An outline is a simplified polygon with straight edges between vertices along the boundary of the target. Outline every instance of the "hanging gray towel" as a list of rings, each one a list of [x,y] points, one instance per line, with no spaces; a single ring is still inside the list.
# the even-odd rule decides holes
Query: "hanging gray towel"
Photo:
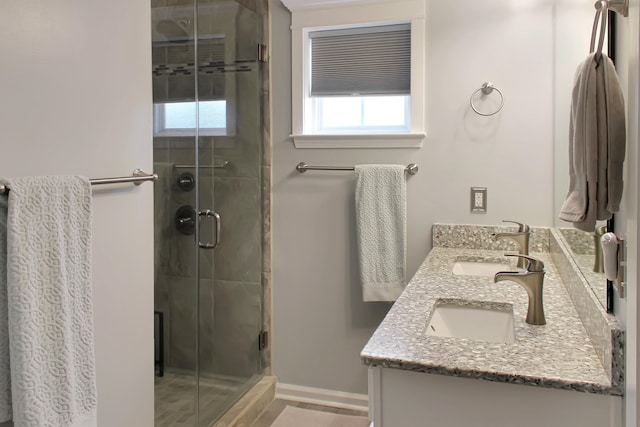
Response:
[[[605,220],[610,218],[611,214],[618,211],[623,189],[623,180],[622,176],[626,139],[624,102],[622,90],[612,61],[606,56],[593,53],[578,67],[572,97],[569,146],[570,176],[570,188],[558,218],[573,223],[576,228],[586,231],[594,231],[596,220]]]
[[[406,245],[406,191],[405,166],[399,165],[355,165],[355,171],[357,179],[355,196],[360,274],[364,301],[395,301],[405,287]]]
[[[3,199],[2,211],[6,211],[7,275],[0,277],[0,287],[7,290],[8,308],[7,323],[2,326],[8,331],[11,384],[11,402],[14,427],[83,427],[96,426],[97,394],[96,390],[91,275],[91,184],[85,177],[57,176],[7,179],[1,181],[10,188],[8,203]],[[6,402],[6,389],[0,388],[0,402]],[[0,387],[5,376],[7,372],[0,372]],[[6,359],[7,355],[2,353],[0,360]],[[7,368],[0,361],[0,368]],[[4,346],[0,351],[7,352]]]

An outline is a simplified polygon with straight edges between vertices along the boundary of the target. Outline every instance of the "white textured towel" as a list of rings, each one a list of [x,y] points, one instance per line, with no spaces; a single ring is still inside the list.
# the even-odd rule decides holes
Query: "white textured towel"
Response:
[[[395,301],[401,293],[405,286],[406,244],[406,192],[405,167],[401,165],[372,165],[355,165],[355,171],[357,179],[355,196],[360,274],[364,301]]]
[[[89,180],[82,177],[56,176],[12,179],[1,180],[11,189],[8,198],[0,197],[0,217],[6,217],[7,275],[0,277],[0,288],[6,289],[8,297],[8,322],[2,324],[2,329],[8,330],[11,385],[11,402],[14,427],[83,427],[96,426],[97,394],[96,390],[91,277],[91,188]],[[7,403],[4,381],[7,372],[0,372],[0,402]],[[0,360],[5,360],[7,348],[2,346]],[[7,368],[1,361],[0,368]]]

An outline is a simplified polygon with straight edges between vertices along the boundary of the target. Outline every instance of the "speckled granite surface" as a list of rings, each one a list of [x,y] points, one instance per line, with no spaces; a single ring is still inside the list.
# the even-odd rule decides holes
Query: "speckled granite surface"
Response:
[[[606,279],[603,272],[593,272],[595,261],[595,244],[594,233],[589,233],[575,229],[563,228],[552,229],[551,237],[557,240],[563,240],[566,250],[564,256],[572,259],[576,262],[571,268],[577,268],[586,280],[585,284],[593,290],[599,301],[602,306],[606,306],[607,294],[607,288]]]
[[[595,241],[593,232],[586,232],[572,228],[559,228],[557,229],[568,244],[574,254],[589,254],[593,255],[595,252]]]
[[[563,235],[558,229],[550,229],[550,251],[556,267],[589,336],[596,352],[600,358],[606,372],[615,387],[624,388],[625,371],[624,354],[624,347],[625,337],[623,328],[613,315],[607,313],[593,287],[582,273],[582,270]]]
[[[528,301],[525,290],[514,282],[493,283],[493,277],[462,276],[452,275],[453,263],[462,257],[486,257],[489,261],[502,257],[504,251],[434,247],[416,274],[362,351],[361,358],[364,364],[439,374],[603,394],[622,395],[622,387],[612,384],[588,336],[552,261],[550,253],[531,251],[532,255],[543,260],[546,267],[544,303],[547,326],[534,326],[524,323]],[[425,335],[424,331],[434,306],[441,299],[453,299],[512,304],[515,324],[515,343],[508,344]],[[436,242],[436,229],[434,225],[434,246]]]
[[[448,224],[434,224],[432,228],[432,239],[434,247],[476,249],[486,249],[495,250],[516,251],[517,247],[515,243],[507,239],[503,239],[497,240],[492,237],[492,233],[500,233],[517,231],[517,225],[484,226],[480,225]],[[530,234],[529,248],[530,252],[549,252],[549,228],[531,227]]]

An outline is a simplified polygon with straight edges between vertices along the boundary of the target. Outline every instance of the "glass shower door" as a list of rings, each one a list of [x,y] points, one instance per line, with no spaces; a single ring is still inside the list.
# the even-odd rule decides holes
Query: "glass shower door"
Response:
[[[210,426],[260,378],[262,370],[259,343],[262,320],[262,119],[261,96],[262,85],[258,52],[261,34],[261,18],[253,11],[232,0],[152,0],[152,41],[154,124],[154,169],[160,176],[155,192],[155,250],[156,426]]]
[[[152,67],[154,126],[153,150],[154,170],[159,176],[154,192],[155,267],[154,276],[155,360],[156,367],[155,388],[155,425],[159,427],[182,425],[197,425],[197,391],[198,271],[196,238],[198,229],[198,194],[196,190],[197,174],[195,163],[197,152],[197,123],[196,70],[194,64],[196,47],[195,32],[195,0],[184,1],[170,6],[163,0],[152,0]]]
[[[197,6],[197,45],[199,121],[198,154],[198,190],[200,211],[211,210],[220,215],[220,222],[213,216],[200,216],[200,241],[202,245],[218,243],[214,249],[201,248],[199,263],[198,351],[199,383],[199,426],[207,426],[217,419],[259,379],[262,371],[259,348],[259,339],[262,323],[262,204],[261,181],[262,141],[261,78],[258,56],[261,32],[259,15],[235,1],[225,0],[199,0]]]

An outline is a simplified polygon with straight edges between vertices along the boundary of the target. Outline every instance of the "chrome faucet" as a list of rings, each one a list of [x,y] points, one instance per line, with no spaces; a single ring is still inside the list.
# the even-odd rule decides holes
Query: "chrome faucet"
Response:
[[[600,273],[604,273],[604,265],[602,248],[601,244],[601,240],[602,236],[607,230],[607,225],[600,225],[595,228],[594,236],[594,242],[595,252],[594,261],[593,272]]]
[[[539,259],[525,255],[505,253],[505,256],[515,256],[528,262],[525,271],[503,272],[496,273],[494,277],[494,283],[507,280],[516,282],[522,286],[526,291],[528,295],[528,309],[526,319],[526,323],[533,325],[546,325],[543,306],[543,282],[545,273],[544,268],[544,263]]]
[[[514,232],[510,232],[496,233],[492,234],[495,240],[505,239],[509,239],[515,242],[518,246],[518,253],[522,255],[528,255],[529,251],[529,245],[530,227],[527,225],[519,222],[503,220],[502,222],[511,223],[518,225],[518,231]],[[517,264],[517,268],[525,268],[525,258],[519,258]]]

